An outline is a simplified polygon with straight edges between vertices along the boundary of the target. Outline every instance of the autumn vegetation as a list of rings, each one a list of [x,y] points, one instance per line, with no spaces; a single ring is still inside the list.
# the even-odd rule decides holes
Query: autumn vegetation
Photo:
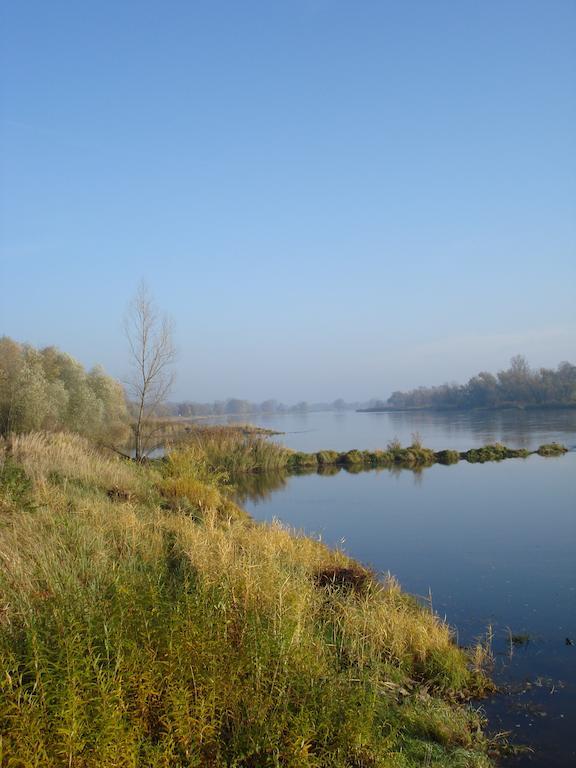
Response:
[[[498,745],[484,734],[481,712],[465,702],[492,689],[487,674],[491,651],[482,638],[468,650],[457,647],[451,628],[425,604],[404,593],[390,575],[376,574],[340,552],[278,524],[258,524],[240,507],[234,478],[284,477],[287,471],[334,471],[380,465],[414,468],[464,458],[457,452],[433,453],[416,439],[407,448],[394,441],[382,451],[295,453],[251,427],[195,427],[146,424],[151,434],[161,426],[174,443],[161,460],[133,460],[110,447],[128,438],[135,416],[121,386],[98,369],[87,372],[69,356],[52,348],[37,350],[4,338],[0,345],[0,766],[19,768],[407,768],[422,766],[486,768]],[[555,455],[564,449],[554,444],[540,448],[542,455]],[[505,447],[486,447],[499,455],[474,459],[508,458]]]
[[[166,461],[141,463],[126,460],[73,433],[29,433],[5,439],[1,450],[0,531],[0,752],[2,765],[98,768],[122,766],[352,767],[399,766],[488,766],[490,745],[481,729],[482,717],[463,701],[489,687],[483,668],[488,656],[483,642],[466,651],[456,647],[450,627],[402,591],[392,577],[380,578],[343,554],[281,526],[256,524],[230,499],[225,472],[218,474],[186,447],[174,451]]]
[[[0,340],[0,435],[38,430],[69,430],[99,440],[121,443],[127,440],[130,434],[128,409],[123,387],[97,367],[88,372],[73,358],[52,346],[39,350],[29,345],[16,342],[4,336]]]

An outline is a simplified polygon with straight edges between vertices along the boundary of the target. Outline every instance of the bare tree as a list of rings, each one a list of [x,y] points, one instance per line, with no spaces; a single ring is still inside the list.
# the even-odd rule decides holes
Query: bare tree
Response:
[[[173,384],[174,376],[169,367],[175,362],[176,354],[173,342],[172,322],[165,316],[160,316],[146,284],[142,281],[139,285],[137,291],[128,308],[125,318],[125,332],[129,347],[131,374],[127,384],[128,391],[134,407],[134,417],[135,459],[141,462],[149,449],[149,442],[155,430],[151,420],[158,412]]]

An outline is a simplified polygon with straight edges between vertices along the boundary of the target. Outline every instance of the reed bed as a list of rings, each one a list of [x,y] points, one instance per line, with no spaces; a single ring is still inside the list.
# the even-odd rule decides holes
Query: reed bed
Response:
[[[0,666],[0,765],[40,768],[203,767],[210,768],[410,768],[421,765],[484,768],[490,765],[480,715],[459,701],[490,686],[481,668],[487,657],[481,645],[470,655],[455,646],[450,628],[404,592],[392,578],[380,578],[342,553],[279,525],[256,525],[228,499],[226,476],[213,476],[209,464],[196,463],[190,449],[157,467],[109,458],[74,436],[27,435],[12,441],[0,454]]]
[[[232,475],[256,472],[272,472],[281,470],[287,466],[291,452],[283,446],[267,438],[269,433],[249,425],[238,425],[234,426],[215,426],[197,427],[189,433],[185,443],[174,446],[176,451],[188,451],[196,462],[204,462],[214,470],[223,470]]]

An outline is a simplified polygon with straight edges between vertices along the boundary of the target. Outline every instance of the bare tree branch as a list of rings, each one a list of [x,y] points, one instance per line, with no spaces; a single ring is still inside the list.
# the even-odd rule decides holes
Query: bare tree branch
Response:
[[[165,316],[160,318],[152,297],[144,281],[139,284],[137,291],[128,308],[124,322],[124,329],[128,344],[131,375],[126,383],[130,397],[134,404],[136,411],[134,428],[136,461],[145,458],[149,434],[150,420],[156,413],[172,387],[174,375],[169,369],[176,359],[176,352],[173,342],[173,323]]]

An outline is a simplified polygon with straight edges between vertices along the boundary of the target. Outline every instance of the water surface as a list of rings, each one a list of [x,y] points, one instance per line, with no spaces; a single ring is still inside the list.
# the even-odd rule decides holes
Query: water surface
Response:
[[[345,412],[317,412],[297,414],[280,414],[218,418],[210,420],[216,423],[253,422],[261,426],[282,432],[277,439],[289,447],[302,451],[313,452],[325,449],[344,451],[352,448],[373,450],[386,447],[387,442],[397,437],[405,446],[410,443],[414,434],[419,434],[425,446],[437,450],[446,449],[464,450],[500,440],[510,447],[532,449],[545,442],[558,441],[576,448],[576,410],[526,411],[511,409],[498,411],[466,411],[452,412],[430,411],[367,413]]]
[[[279,519],[335,545],[379,571],[394,573],[407,591],[426,597],[431,594],[434,609],[456,628],[460,644],[468,644],[492,626],[497,664],[495,673],[499,683],[511,686],[512,694],[483,702],[493,731],[510,730],[517,741],[533,744],[536,754],[507,763],[551,768],[576,764],[573,733],[576,713],[576,451],[562,457],[548,459],[537,456],[484,464],[435,465],[420,472],[379,470],[352,474],[342,470],[331,476],[311,475],[271,479],[269,489],[262,485],[244,505],[257,520]],[[287,432],[279,438],[291,447],[305,450],[383,447],[395,435],[407,444],[415,431],[429,447],[465,449],[500,439],[511,447],[533,448],[552,439],[576,446],[576,412],[525,412],[509,411],[490,414],[386,413],[382,414],[326,413],[278,417],[257,422]]]

